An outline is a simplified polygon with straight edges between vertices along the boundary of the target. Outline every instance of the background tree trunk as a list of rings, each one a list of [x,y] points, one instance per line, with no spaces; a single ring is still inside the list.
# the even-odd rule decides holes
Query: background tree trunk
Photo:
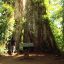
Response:
[[[15,3],[15,26],[14,35],[14,39],[16,42],[16,46],[17,52],[19,49],[19,44],[21,41],[21,35],[22,27],[22,23],[23,11],[23,0],[16,0]]]

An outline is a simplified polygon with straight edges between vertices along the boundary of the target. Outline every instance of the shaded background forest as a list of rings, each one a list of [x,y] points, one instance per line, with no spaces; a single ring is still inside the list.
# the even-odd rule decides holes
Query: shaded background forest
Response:
[[[64,0],[0,0],[0,53],[2,53],[2,54],[7,51],[6,44],[8,44],[13,37],[13,40],[15,40],[17,52],[19,50],[23,50],[23,43],[33,43],[36,50],[45,51],[55,51],[55,52],[59,50],[62,52],[64,52]]]

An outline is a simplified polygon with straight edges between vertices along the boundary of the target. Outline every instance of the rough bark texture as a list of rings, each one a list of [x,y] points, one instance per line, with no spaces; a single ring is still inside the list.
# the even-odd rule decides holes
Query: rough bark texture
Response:
[[[31,42],[34,43],[35,47],[37,50],[46,51],[53,51],[51,52],[55,51],[56,52],[58,49],[56,44],[55,39],[53,35],[52,31],[49,24],[49,20],[44,18],[44,15],[46,15],[46,10],[45,5],[41,5],[41,1],[39,2],[34,3],[32,0],[27,0],[26,5],[26,13],[27,11],[26,16],[26,22],[27,22],[25,31],[24,35],[26,36],[24,38],[25,42]],[[43,14],[43,18],[42,16]],[[28,26],[28,27],[27,28],[27,26]],[[27,39],[27,37],[28,37],[28,38]],[[26,41],[26,40],[27,40],[28,41]],[[56,49],[57,50],[55,50],[55,49]]]
[[[41,1],[39,2],[34,3],[33,0],[26,0],[26,4],[25,6],[25,3],[23,3],[25,0],[16,0],[15,3],[15,20],[16,24],[14,34],[14,39],[16,42],[16,47],[18,51],[19,47],[19,43],[21,42],[21,36],[22,28],[24,30],[23,39],[23,43],[34,43],[34,46],[36,50],[47,51],[52,51],[56,49],[57,49],[56,43],[53,35],[49,24],[49,20],[45,18],[44,19],[44,15],[46,15],[46,9],[44,3],[42,6],[41,4],[42,2]],[[21,22],[23,17],[27,20],[23,23]]]
[[[22,27],[22,23],[23,11],[23,0],[16,0],[15,3],[15,28],[14,35],[14,39],[16,42],[16,49],[19,50],[19,44],[21,41],[21,35]]]

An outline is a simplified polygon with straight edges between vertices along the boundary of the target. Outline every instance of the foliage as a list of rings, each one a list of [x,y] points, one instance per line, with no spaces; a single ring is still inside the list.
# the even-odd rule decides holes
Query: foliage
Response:
[[[13,14],[14,10],[12,6],[8,4],[3,2],[2,0],[0,3],[0,43],[2,41],[3,42],[7,40],[7,39],[10,35],[10,33],[12,33],[14,21],[14,15],[13,17],[14,12]]]
[[[12,5],[8,4],[2,0],[0,0],[0,54],[4,54],[6,51],[5,43],[6,44],[7,43],[11,36],[14,28],[14,9]]]
[[[61,51],[64,50],[64,45],[63,40],[62,36],[63,38],[62,29],[62,24],[63,18],[62,17],[62,13],[63,7],[62,9],[62,4],[61,0],[44,0],[46,1],[45,4],[46,5],[48,18],[50,19],[50,25],[53,33],[55,37],[55,39],[57,43],[57,45]]]

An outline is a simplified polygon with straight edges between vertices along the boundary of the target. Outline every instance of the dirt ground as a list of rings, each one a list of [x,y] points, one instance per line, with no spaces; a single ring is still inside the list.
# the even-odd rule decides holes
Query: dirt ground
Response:
[[[29,54],[29,57],[25,58],[24,58],[23,54],[19,55],[15,55],[11,56],[8,55],[0,56],[0,64],[64,64],[64,58],[60,57],[56,57],[55,55],[49,54]]]

